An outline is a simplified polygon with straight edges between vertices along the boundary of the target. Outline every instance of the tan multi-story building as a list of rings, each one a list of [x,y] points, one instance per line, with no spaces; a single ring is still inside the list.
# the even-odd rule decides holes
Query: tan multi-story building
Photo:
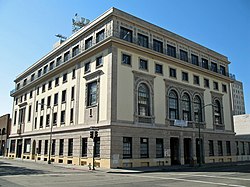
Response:
[[[189,164],[198,160],[207,163],[236,161],[236,152],[229,87],[231,80],[228,75],[228,60],[225,56],[159,27],[114,8],[112,8],[74,34],[18,76],[15,81],[17,87],[10,95],[14,97],[13,110],[13,118],[9,157],[47,161],[49,157],[50,128],[52,123],[52,134],[51,157],[52,162],[58,163],[86,165],[92,162],[93,152],[93,141],[90,137],[90,129],[94,127],[99,129],[95,142],[95,149],[94,153],[96,165],[109,168],[121,167],[157,166],[164,165]],[[199,126],[201,140],[199,142]]]
[[[6,156],[8,151],[8,147],[7,144],[10,132],[11,125],[11,121],[10,114],[6,114],[1,116],[0,117],[0,156]]]
[[[231,88],[230,92],[231,92],[232,107],[233,115],[241,115],[245,114],[245,106],[244,97],[243,88],[243,84],[242,82],[237,80],[234,78],[233,77],[233,81],[230,86]]]

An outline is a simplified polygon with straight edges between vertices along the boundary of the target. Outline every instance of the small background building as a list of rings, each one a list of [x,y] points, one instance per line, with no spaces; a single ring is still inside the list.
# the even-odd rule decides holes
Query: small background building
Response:
[[[7,155],[7,142],[10,132],[11,125],[11,121],[10,114],[7,114],[0,117],[0,156],[4,156]]]
[[[236,141],[237,153],[236,153],[238,162],[239,161],[243,161],[250,160],[250,114],[246,114],[244,115],[240,115],[234,116],[234,124],[236,135]]]

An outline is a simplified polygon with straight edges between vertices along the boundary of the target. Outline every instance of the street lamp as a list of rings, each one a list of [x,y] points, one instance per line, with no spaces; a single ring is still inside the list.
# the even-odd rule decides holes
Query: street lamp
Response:
[[[51,164],[51,154],[52,140],[52,133],[53,123],[53,119],[54,107],[50,106],[47,105],[43,103],[39,103],[39,105],[43,106],[47,106],[47,108],[50,108],[51,116],[50,128],[50,132],[49,147],[49,153],[48,164]]]
[[[199,167],[201,167],[202,154],[202,150],[200,149],[202,149],[201,142],[201,128],[200,130],[201,126],[200,128],[201,125],[199,121],[198,129],[199,143]],[[215,105],[211,103],[209,104],[204,105],[200,108],[198,114],[199,112],[201,117],[202,115],[202,111],[205,107],[209,106],[213,106]]]

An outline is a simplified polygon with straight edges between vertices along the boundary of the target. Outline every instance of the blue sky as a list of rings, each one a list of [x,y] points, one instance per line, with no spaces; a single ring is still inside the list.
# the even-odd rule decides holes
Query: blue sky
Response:
[[[9,96],[9,92],[14,88],[14,82],[15,77],[50,51],[53,45],[58,40],[54,35],[59,33],[66,36],[71,36],[71,20],[76,13],[83,17],[93,20],[111,7],[115,7],[127,12],[152,23],[182,36],[220,53],[228,57],[230,64],[230,73],[235,74],[237,79],[243,82],[244,86],[245,102],[247,113],[250,113],[250,29],[250,0],[244,0],[173,0],[94,0],[90,1],[84,0],[44,0],[40,1],[36,0],[0,0],[0,63],[1,67],[0,71],[0,115],[12,112],[13,99]]]

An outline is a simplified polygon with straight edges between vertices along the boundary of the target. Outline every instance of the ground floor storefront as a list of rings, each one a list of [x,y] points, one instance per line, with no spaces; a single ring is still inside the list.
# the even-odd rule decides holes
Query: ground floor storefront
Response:
[[[96,167],[111,168],[140,167],[179,165],[193,165],[201,163],[232,162],[236,162],[236,152],[237,152],[234,133],[228,132],[217,132],[205,130],[200,132],[200,139],[197,129],[185,128],[181,129],[171,128],[158,128],[146,127],[142,128],[137,126],[125,125],[113,125],[111,126],[99,127],[97,135],[94,133],[91,139],[90,128],[82,128],[77,130],[57,131],[51,133],[35,134],[24,134],[10,137],[9,151],[8,158],[16,158],[46,161],[57,163],[79,165],[92,165],[94,155],[94,162]]]

